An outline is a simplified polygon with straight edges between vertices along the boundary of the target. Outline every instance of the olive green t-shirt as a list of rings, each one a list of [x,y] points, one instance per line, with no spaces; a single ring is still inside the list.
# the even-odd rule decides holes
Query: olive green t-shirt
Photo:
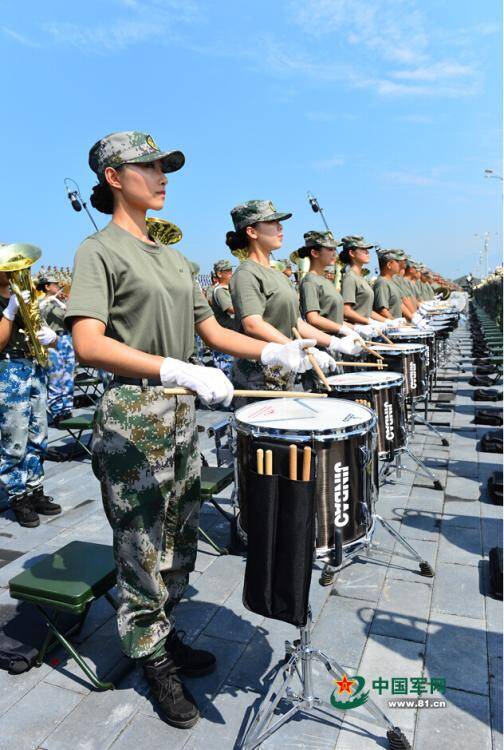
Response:
[[[435,299],[435,293],[433,288],[429,281],[424,283],[426,284],[424,284],[427,297],[426,298],[427,300],[431,300]]]
[[[410,296],[410,292],[408,288],[407,283],[403,276],[396,274],[392,279],[398,288],[401,294],[401,298],[403,299],[406,297]]]
[[[210,302],[210,306],[219,324],[224,327],[233,330],[236,328],[235,320],[233,315],[227,312],[233,305],[229,288],[218,284],[214,289],[212,295]]]
[[[242,319],[250,315],[259,315],[268,323],[275,327],[288,338],[293,338],[292,328],[298,324],[299,312],[298,297],[291,284],[283,273],[250,260],[244,260],[238,267],[230,281],[230,290],[237,323],[243,331],[241,323]]]
[[[373,290],[365,278],[357,274],[349,267],[342,277],[342,296],[344,304],[350,304],[355,312],[364,317],[369,318],[373,308]]]
[[[373,309],[378,312],[385,307],[395,319],[402,316],[402,300],[400,291],[394,281],[381,276],[379,276],[376,281],[373,288],[374,294],[374,298]]]
[[[307,312],[317,312],[322,316],[335,323],[343,324],[343,299],[341,295],[337,290],[332,282],[323,276],[310,272],[305,275],[300,286],[300,308],[302,316],[306,319]]]
[[[194,349],[194,325],[212,316],[212,312],[193,277],[189,261],[176,249],[161,244],[153,245],[139,239],[111,221],[104,229],[86,239],[76,253],[71,293],[65,317],[67,326],[71,318],[80,316],[98,319],[106,325],[106,335],[139,350],[164,357],[168,356],[187,361]]]
[[[65,309],[60,306],[55,300],[51,300],[41,306],[42,314],[48,326],[57,333],[62,332],[66,332],[64,323],[65,313]]]

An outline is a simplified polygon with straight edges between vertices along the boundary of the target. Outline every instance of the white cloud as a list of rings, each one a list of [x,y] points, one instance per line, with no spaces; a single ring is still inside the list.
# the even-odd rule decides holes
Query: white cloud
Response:
[[[390,72],[391,77],[398,79],[413,81],[436,81],[445,79],[470,77],[476,74],[472,66],[446,61],[436,63],[412,69],[404,69]]]
[[[0,29],[3,33],[5,35],[22,45],[30,47],[36,47],[39,45],[29,38],[22,34],[8,27],[1,25]]]
[[[431,124],[434,122],[434,118],[428,115],[418,114],[408,114],[402,115],[394,118],[399,122],[414,124]]]
[[[88,27],[66,22],[48,21],[42,25],[42,29],[58,44],[73,46],[89,53],[112,53],[153,39],[170,40],[178,37],[180,26],[194,23],[201,19],[200,6],[193,0],[117,0],[128,12],[127,17],[113,19],[108,23]]]
[[[316,169],[322,171],[329,171],[338,167],[345,165],[346,161],[345,157],[338,156],[314,162],[312,166]]]

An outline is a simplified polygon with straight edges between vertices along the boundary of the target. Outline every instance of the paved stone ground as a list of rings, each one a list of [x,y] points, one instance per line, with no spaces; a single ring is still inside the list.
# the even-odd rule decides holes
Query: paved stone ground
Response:
[[[502,605],[488,594],[488,551],[501,542],[501,508],[492,504],[486,492],[487,477],[501,464],[501,457],[477,451],[477,441],[487,429],[472,425],[475,402],[471,400],[469,340],[463,327],[454,336],[460,342],[466,373],[445,368],[438,385],[456,394],[450,409],[432,416],[451,443],[446,447],[424,427],[418,427],[411,448],[435,471],[445,489],[439,492],[421,475],[406,473],[382,486],[378,509],[435,568],[435,579],[420,577],[416,563],[404,556],[394,540],[379,529],[376,538],[384,550],[372,559],[356,558],[342,570],[333,589],[320,587],[314,570],[311,595],[314,622],[313,643],[343,663],[349,675],[360,674],[369,682],[380,677],[445,677],[447,708],[388,709],[390,694],[371,691],[380,706],[399,724],[417,750],[464,747],[485,750],[502,748]],[[113,613],[106,601],[96,603],[78,640],[83,653],[101,676],[113,676],[119,689],[103,693],[94,692],[77,668],[61,651],[52,653],[51,662],[17,677],[0,671],[0,750],[136,750],[139,746],[191,750],[226,750],[238,747],[245,727],[259,704],[284,653],[284,641],[297,635],[292,627],[254,615],[243,607],[241,597],[244,569],[242,556],[217,556],[207,542],[200,542],[196,569],[177,615],[177,626],[185,630],[190,641],[217,653],[217,672],[204,679],[187,681],[201,704],[203,718],[191,732],[178,731],[161,722],[148,699],[140,671],[133,668],[120,653]],[[62,516],[44,520],[38,529],[20,529],[7,512],[0,515],[0,604],[9,600],[8,581],[15,574],[75,538],[110,544],[111,534],[100,505],[99,488],[87,460],[47,464],[47,488],[65,508]],[[350,713],[343,725],[326,714],[320,722],[307,718],[292,720],[263,744],[264,749],[305,748],[327,750],[364,750],[387,746],[382,729],[355,719]],[[203,508],[202,526],[218,543],[227,544],[228,532],[225,521],[209,504]],[[327,699],[334,688],[330,675],[318,669],[315,682],[320,695]],[[198,420],[207,426],[220,415],[202,410]],[[202,447],[212,463],[211,443],[202,432]],[[229,491],[221,499],[224,506],[229,505]]]

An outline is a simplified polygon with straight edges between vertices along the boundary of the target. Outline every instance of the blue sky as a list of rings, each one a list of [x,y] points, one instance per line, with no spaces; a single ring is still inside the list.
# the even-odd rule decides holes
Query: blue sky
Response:
[[[87,0],[81,3],[3,0],[0,14],[3,156],[2,242],[25,241],[41,246],[45,263],[71,264],[76,247],[91,230],[87,216],[73,212],[64,194],[63,177],[74,177],[87,197],[95,181],[87,165],[88,148],[100,137],[115,130],[139,129],[150,133],[162,148],[183,150],[187,160],[184,169],[170,177],[164,217],[176,222],[185,234],[179,248],[207,270],[215,259],[230,256],[224,242],[231,206],[250,198],[266,198],[295,216],[286,223],[282,258],[301,244],[303,231],[322,226],[305,199],[307,189],[316,193],[335,235],[361,234],[385,247],[401,247],[449,277],[476,270],[482,240],[474,235],[490,232],[490,266],[498,263],[502,239],[500,181],[482,177],[486,167],[501,173],[501,0],[276,0],[241,3],[204,0]],[[94,213],[101,227],[108,219]]]

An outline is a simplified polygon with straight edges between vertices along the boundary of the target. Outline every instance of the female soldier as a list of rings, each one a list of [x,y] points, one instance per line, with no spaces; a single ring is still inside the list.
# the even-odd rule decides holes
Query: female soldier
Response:
[[[347,236],[342,238],[343,249],[339,254],[339,258],[347,267],[342,279],[342,294],[344,305],[344,319],[350,323],[369,326],[367,333],[371,333],[373,329],[380,331],[392,323],[381,315],[373,310],[374,293],[372,288],[365,279],[362,272],[363,266],[369,263],[369,251],[374,245],[367,244],[362,236]],[[359,333],[366,334],[365,330],[361,329]],[[398,320],[391,322],[398,324]]]
[[[241,262],[230,282],[230,287],[236,319],[242,331],[252,337],[266,341],[282,343],[288,342],[292,335],[292,327],[297,327],[301,336],[311,336],[320,346],[328,347],[331,354],[342,351],[349,342],[323,332],[301,319],[297,295],[286,277],[270,266],[270,254],[281,247],[283,237],[282,222],[291,217],[291,213],[278,213],[271,201],[251,200],[232,209],[231,214],[236,231],[227,232],[226,243],[232,251],[247,250],[247,259]],[[278,387],[282,377],[277,368],[266,367],[241,357],[235,363],[232,380],[236,386],[258,389],[273,389]],[[324,371],[334,371],[336,365],[332,357],[319,350],[313,350],[319,364]],[[283,380],[284,387],[292,387],[294,378],[292,374]]]
[[[334,238],[331,232],[325,232],[309,231],[304,234],[305,245],[297,251],[299,258],[310,258],[310,269],[303,279],[300,286],[300,307],[302,316],[308,323],[322,331],[343,336],[351,336],[355,339],[359,338],[358,334],[354,332],[352,325],[345,325],[343,321],[343,299],[333,283],[326,278],[324,272],[326,267],[334,262],[335,251],[339,244]]]
[[[185,646],[171,627],[170,613],[185,589],[195,561],[200,498],[199,487],[200,464],[195,419],[195,397],[166,397],[163,386],[185,386],[195,391],[204,402],[230,404],[234,387],[220,370],[187,363],[194,346],[195,329],[209,346],[241,357],[261,359],[263,363],[303,369],[306,343],[294,342],[286,347],[255,341],[219,326],[192,278],[190,264],[180,252],[150,239],[144,218],[148,209],[160,210],[165,202],[166,173],[180,169],[186,160],[180,151],[162,152],[148,134],[122,131],[103,138],[90,149],[89,163],[99,180],[90,199],[96,209],[114,216],[105,228],[85,240],[77,252],[71,293],[65,320],[71,326],[76,353],[82,363],[110,371],[115,376],[98,409],[95,424],[93,466],[100,480],[105,510],[112,527],[119,599],[118,624],[123,651],[132,658],[142,659],[145,673],[165,721],[185,729],[195,724],[199,716],[196,703],[179,678],[178,672],[195,676],[209,673],[215,667],[214,655]]]

